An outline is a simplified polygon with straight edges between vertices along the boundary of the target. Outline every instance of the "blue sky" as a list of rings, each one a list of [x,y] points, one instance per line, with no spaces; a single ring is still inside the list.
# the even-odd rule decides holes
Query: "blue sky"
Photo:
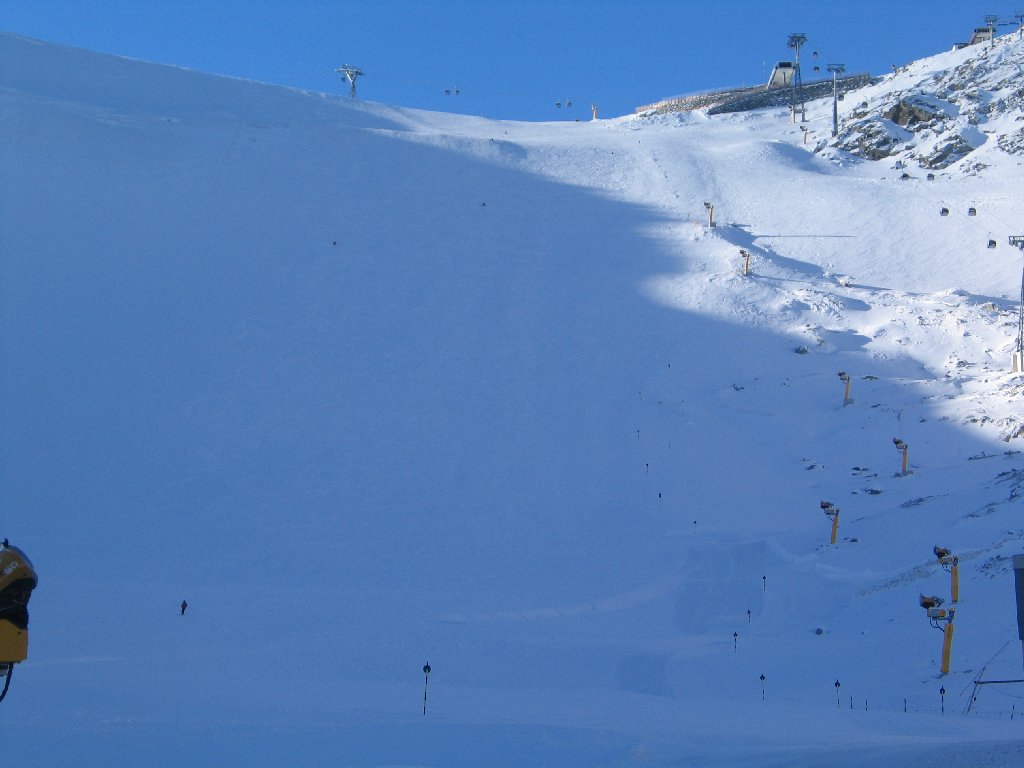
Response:
[[[316,91],[347,93],[334,68],[353,63],[368,73],[359,82],[359,98],[405,106],[525,120],[589,119],[589,104],[598,104],[602,116],[625,115],[641,104],[682,93],[766,81],[772,62],[791,57],[785,42],[793,31],[808,35],[803,59],[805,81],[813,77],[814,50],[823,75],[827,63],[844,63],[849,72],[887,73],[891,66],[950,48],[992,13],[1011,21],[1020,4],[997,0],[983,4],[958,0],[774,0],[736,0],[732,2],[568,0],[374,0],[360,3],[305,0],[121,0],[5,0],[0,9],[0,29],[88,49]],[[554,105],[572,99],[571,111]]]

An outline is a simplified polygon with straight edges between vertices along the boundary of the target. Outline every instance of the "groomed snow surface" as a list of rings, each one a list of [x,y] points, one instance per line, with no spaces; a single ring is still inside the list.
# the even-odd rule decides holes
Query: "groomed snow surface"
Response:
[[[1024,224],[1020,158],[980,139],[985,168],[954,166],[926,182],[923,172],[811,149],[831,132],[831,103],[811,104],[808,141],[784,111],[531,124],[422,113],[99,55],[0,34],[0,478],[4,535],[30,555],[41,577],[31,604],[31,649],[0,709],[4,762],[20,766],[820,766],[1018,766],[1024,764],[1024,685],[984,686],[967,714],[975,680],[1023,678],[1010,556],[1024,552],[1021,376],[1008,373],[1016,335],[1022,253],[1006,243]],[[920,593],[949,597],[949,578],[931,552],[938,543],[961,557],[951,674],[938,675],[942,640],[917,604]],[[821,500],[842,509],[835,546]],[[903,477],[893,437],[907,441],[911,473]],[[850,372],[852,404],[844,405],[839,371]],[[949,52],[949,68],[981,52]]]

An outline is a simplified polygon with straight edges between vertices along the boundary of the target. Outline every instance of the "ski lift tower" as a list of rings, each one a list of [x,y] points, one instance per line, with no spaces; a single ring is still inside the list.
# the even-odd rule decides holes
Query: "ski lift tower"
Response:
[[[357,77],[365,73],[357,67],[349,65],[344,65],[336,69],[336,72],[342,75],[350,85],[349,97],[356,98],[356,81]]]
[[[1021,296],[1019,309],[1018,326],[1018,331],[1015,349],[1012,362],[1012,373],[1019,373],[1024,372],[1024,268],[1022,268],[1022,273]],[[1009,244],[1019,248],[1024,257],[1024,236],[1009,236]]]
[[[990,41],[990,48],[995,47],[996,27],[999,21],[999,17],[996,15],[986,15],[984,18],[986,26],[989,28]]]
[[[845,66],[842,64],[828,64],[826,70],[833,74],[833,121],[832,136],[835,137],[838,135],[838,111],[837,104],[838,100],[837,81],[837,76],[845,71]]]
[[[791,82],[791,99],[792,121],[796,123],[796,116],[798,110],[801,115],[801,122],[805,121],[805,112],[802,97],[802,85],[800,65],[800,48],[806,42],[807,38],[804,33],[793,33],[788,37],[787,47],[795,49],[794,66]]]

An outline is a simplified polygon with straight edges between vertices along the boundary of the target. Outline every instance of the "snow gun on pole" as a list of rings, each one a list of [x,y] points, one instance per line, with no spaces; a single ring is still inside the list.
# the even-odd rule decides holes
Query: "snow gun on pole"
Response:
[[[5,698],[10,686],[14,665],[26,659],[28,650],[28,614],[27,607],[31,594],[38,582],[36,573],[30,561],[20,549],[12,546],[4,539],[0,549],[0,674],[5,679],[0,694],[0,702]]]

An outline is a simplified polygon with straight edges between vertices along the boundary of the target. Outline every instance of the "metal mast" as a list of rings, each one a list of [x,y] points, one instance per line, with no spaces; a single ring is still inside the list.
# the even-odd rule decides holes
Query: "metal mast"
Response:
[[[1018,324],[1018,331],[1012,370],[1015,372],[1020,372],[1024,371],[1024,268],[1022,268],[1021,298],[1020,300]],[[1018,247],[1021,251],[1023,257],[1024,255],[1024,236],[1009,236],[1009,245]]]
[[[356,98],[356,81],[357,77],[364,74],[363,71],[356,67],[349,65],[344,65],[336,69],[336,72],[343,75],[349,84],[350,88],[349,96],[352,98]]]
[[[990,47],[994,47],[996,32],[996,26],[999,20],[998,15],[986,15],[984,18],[985,22],[989,29],[990,37]]]
[[[800,48],[806,42],[807,38],[804,33],[793,33],[788,37],[787,47],[795,49],[794,71],[791,80],[791,106],[793,118],[793,122],[796,122],[796,114],[799,109],[801,116],[801,121],[805,120],[805,112],[802,100],[802,83],[800,65]]]
[[[838,111],[837,104],[838,100],[837,83],[837,75],[845,71],[845,66],[842,64],[829,64],[826,69],[833,74],[833,123],[832,136],[835,137],[838,135]]]

